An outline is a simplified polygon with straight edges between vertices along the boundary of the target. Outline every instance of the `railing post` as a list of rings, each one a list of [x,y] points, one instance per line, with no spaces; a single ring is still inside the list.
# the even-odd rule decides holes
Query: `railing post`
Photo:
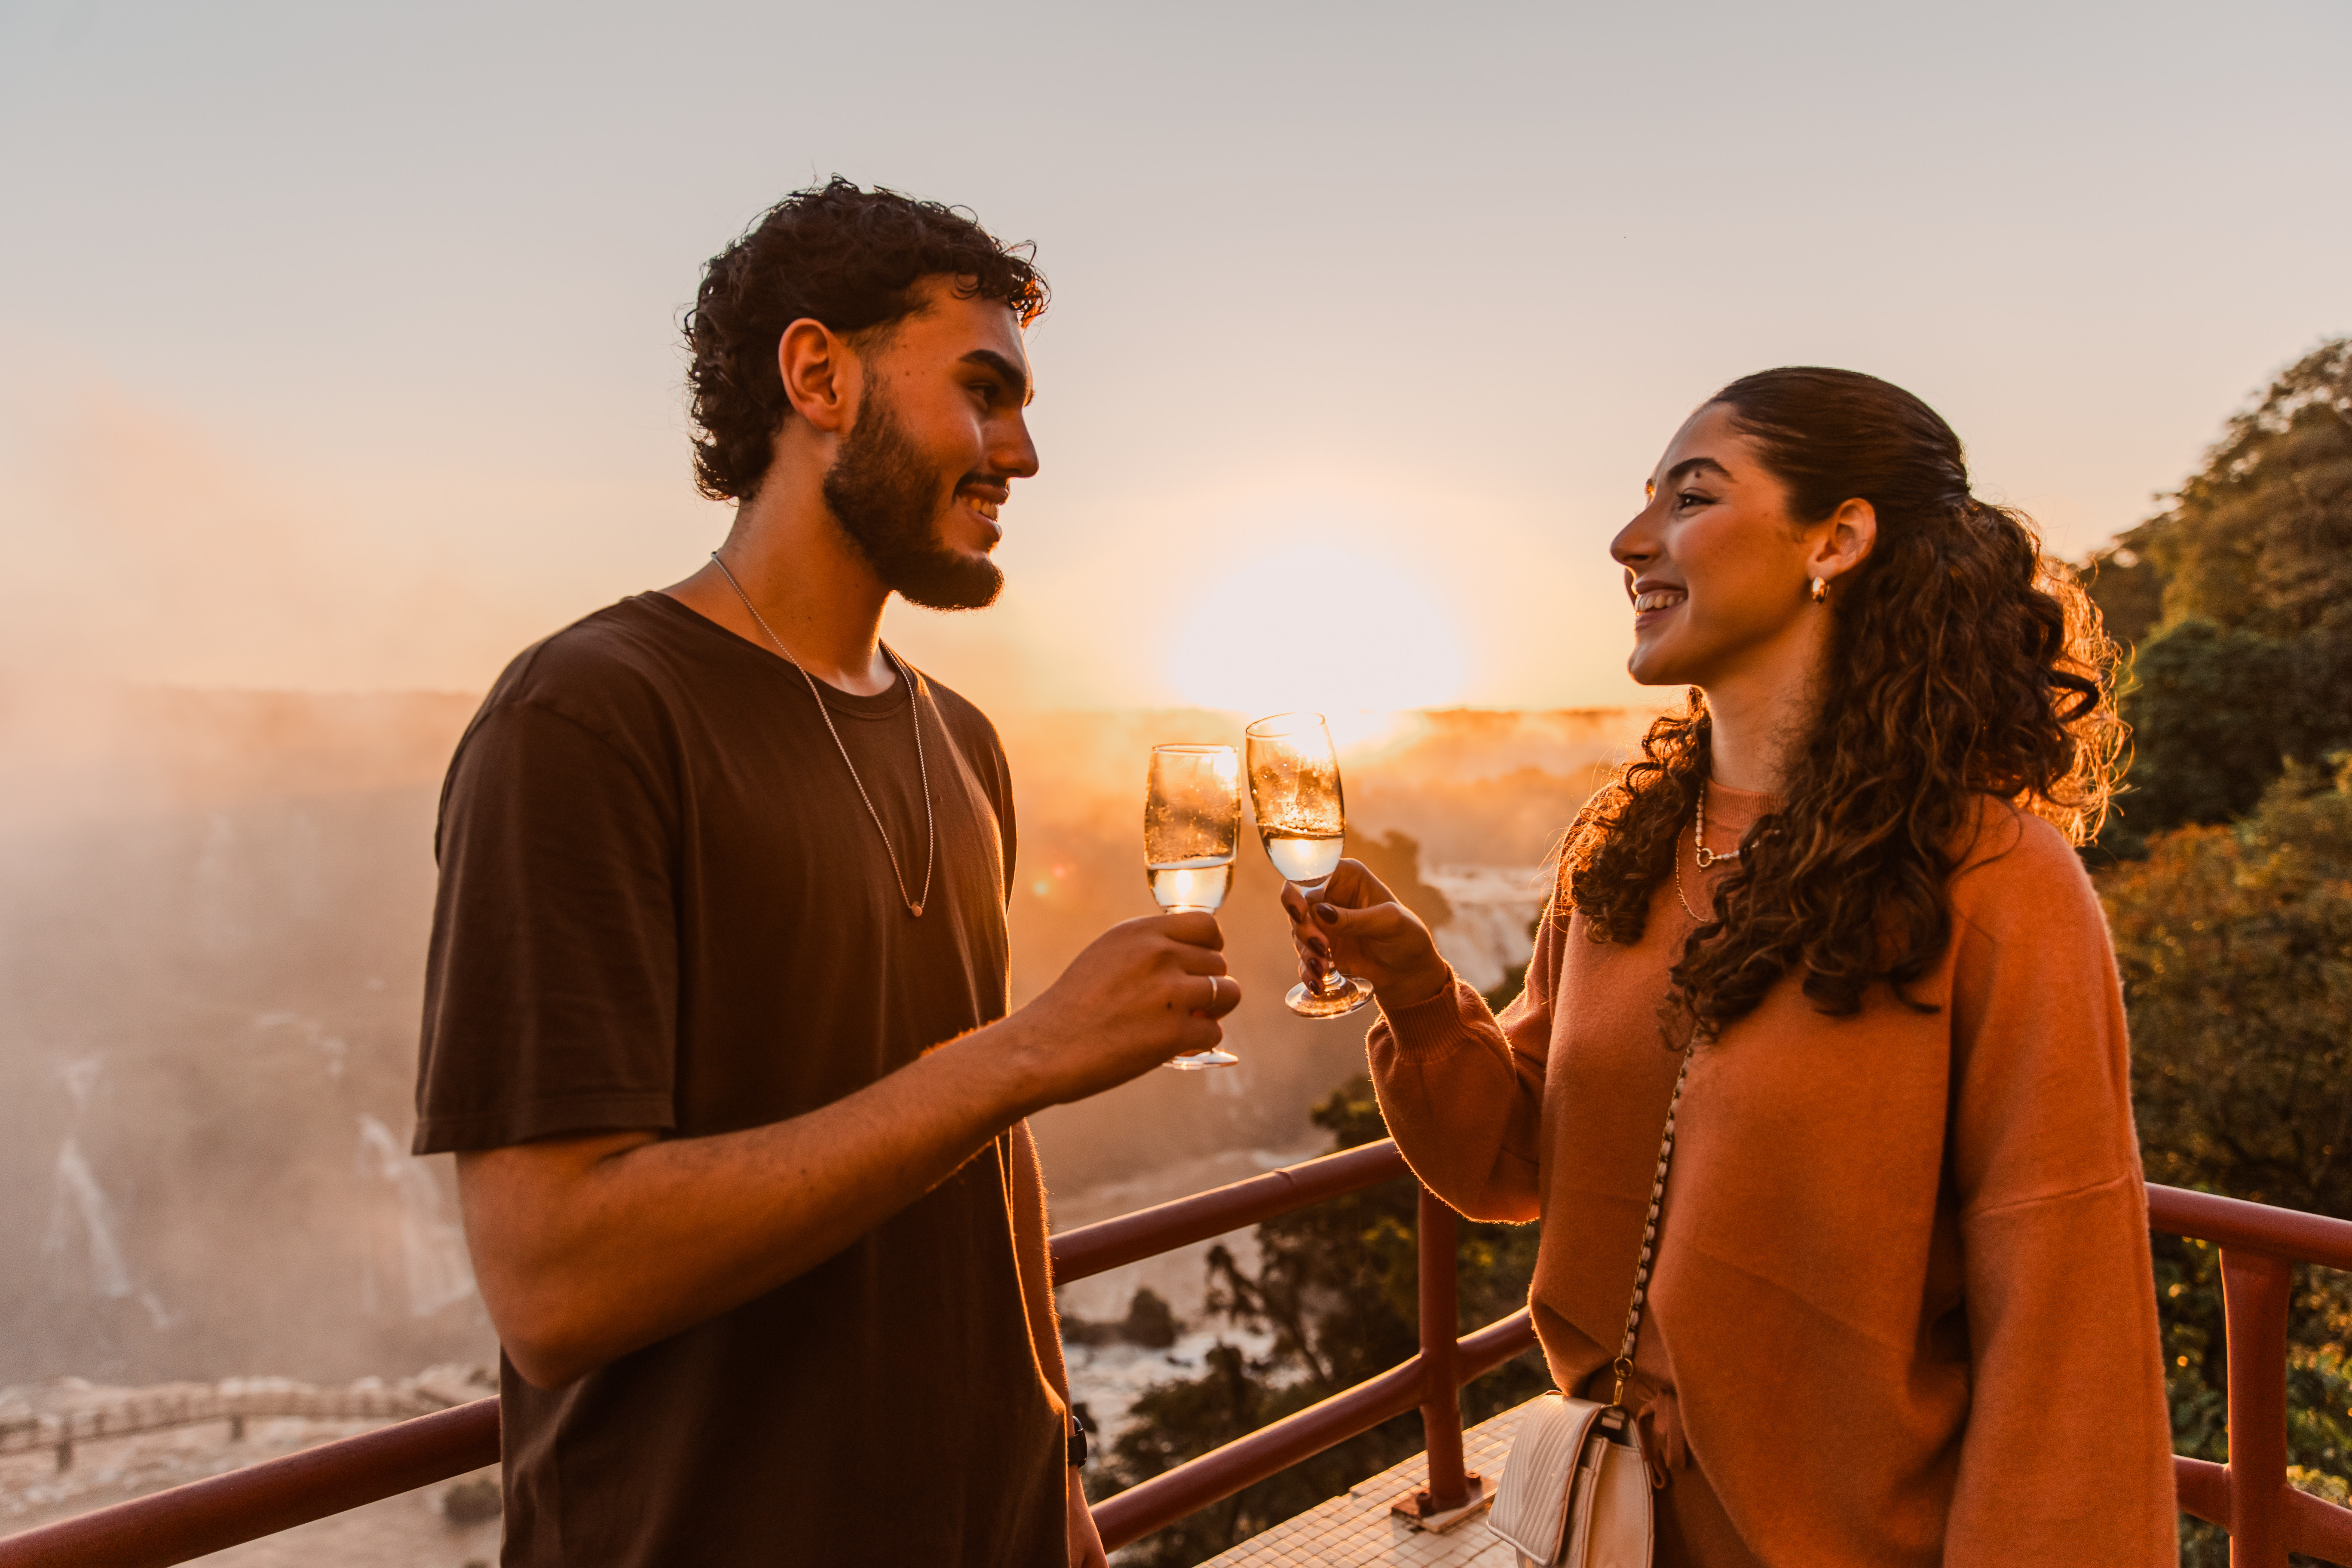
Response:
[[[2227,1460],[2231,1568],[2285,1568],[2284,1496],[2287,1457],[2285,1396],[2286,1322],[2291,1284],[2289,1264],[2265,1254],[2225,1248],[2221,1250],[2227,1362]]]
[[[1456,1215],[1451,1208],[1424,1187],[1419,1190],[1417,1225],[1418,1329],[1424,1388],[1421,1407],[1428,1464],[1428,1514],[1465,1507],[1475,1494],[1465,1472],[1457,1345]]]

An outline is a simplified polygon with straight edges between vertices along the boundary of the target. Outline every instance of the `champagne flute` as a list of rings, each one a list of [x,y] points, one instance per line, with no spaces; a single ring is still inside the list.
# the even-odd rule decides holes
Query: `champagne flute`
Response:
[[[1234,748],[1225,745],[1164,744],[1152,749],[1145,810],[1144,830],[1148,880],[1156,901],[1169,912],[1215,911],[1224,900],[1234,880],[1240,819],[1240,767]],[[1221,1048],[1171,1058],[1164,1065],[1182,1071],[1234,1065],[1239,1058]]]
[[[1245,732],[1250,788],[1262,843],[1278,872],[1310,901],[1318,897],[1341,859],[1344,847],[1344,807],[1337,754],[1322,714],[1300,712],[1276,715],[1252,722]],[[1326,961],[1317,980],[1294,986],[1285,999],[1291,1011],[1307,1017],[1335,1018],[1358,1010],[1372,999],[1372,987],[1363,980],[1340,974]]]

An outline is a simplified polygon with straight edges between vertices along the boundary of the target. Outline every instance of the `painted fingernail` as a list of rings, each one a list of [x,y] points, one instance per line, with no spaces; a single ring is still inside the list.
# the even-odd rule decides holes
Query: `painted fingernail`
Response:
[[[1336,906],[1328,902],[1320,902],[1314,906],[1314,911],[1318,920],[1327,925],[1335,925],[1339,923],[1340,912]]]

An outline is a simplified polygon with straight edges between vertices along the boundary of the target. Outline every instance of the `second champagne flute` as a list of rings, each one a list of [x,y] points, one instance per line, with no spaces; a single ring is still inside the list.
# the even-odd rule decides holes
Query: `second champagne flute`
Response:
[[[1217,910],[1230,889],[1234,872],[1240,819],[1239,760],[1233,746],[1168,744],[1152,748],[1144,824],[1148,880],[1156,901],[1170,912]],[[1221,1048],[1172,1058],[1163,1065],[1182,1070],[1234,1065],[1239,1058]]]
[[[1262,841],[1277,871],[1310,901],[1318,897],[1341,859],[1344,847],[1344,806],[1336,752],[1321,713],[1278,714],[1249,724],[1245,733],[1250,789]],[[1340,974],[1328,962],[1316,983],[1295,985],[1285,998],[1291,1011],[1308,1017],[1338,1017],[1355,1011],[1372,1000],[1372,987],[1362,980]]]

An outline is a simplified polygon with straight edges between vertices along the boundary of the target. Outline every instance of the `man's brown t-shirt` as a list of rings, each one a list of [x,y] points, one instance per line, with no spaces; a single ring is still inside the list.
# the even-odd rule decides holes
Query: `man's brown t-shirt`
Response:
[[[1014,848],[1008,767],[993,729],[977,708],[919,676],[873,698],[818,686],[915,894],[924,876],[925,826],[912,713],[919,715],[938,841],[933,887],[919,920],[908,914],[875,826],[801,673],[662,594],[646,594],[596,613],[525,652],[503,674],[459,744],[443,795],[418,1100],[417,1152],[496,1148],[549,1136],[630,1128],[702,1137],[791,1119],[848,1095],[1007,1009],[1006,898]],[[507,1563],[589,1568],[746,1563],[1057,1565],[1066,1562],[1063,1436],[1030,1334],[1013,1238],[1008,1142],[1002,1137],[932,1192],[788,1285],[546,1393],[502,1367]]]

